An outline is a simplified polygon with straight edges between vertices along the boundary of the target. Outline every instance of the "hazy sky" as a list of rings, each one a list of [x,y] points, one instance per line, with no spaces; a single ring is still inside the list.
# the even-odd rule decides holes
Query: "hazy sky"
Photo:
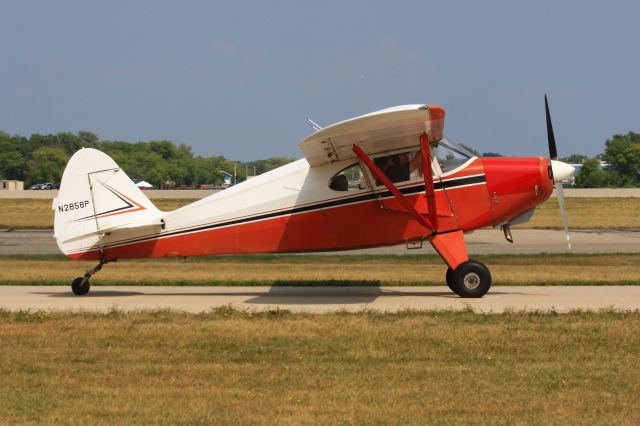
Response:
[[[312,131],[305,119],[307,115],[323,125],[391,106],[414,103],[431,103],[443,106],[447,112],[445,134],[476,149],[512,155],[547,155],[543,95],[548,92],[560,155],[579,153],[594,155],[603,151],[604,141],[614,134],[640,130],[640,24],[640,2],[634,1],[336,1],[84,1],[1,1],[0,8],[0,130],[21,134],[89,130],[106,139],[130,141],[164,139],[191,145],[195,153],[247,160],[278,156],[301,156],[297,143]]]

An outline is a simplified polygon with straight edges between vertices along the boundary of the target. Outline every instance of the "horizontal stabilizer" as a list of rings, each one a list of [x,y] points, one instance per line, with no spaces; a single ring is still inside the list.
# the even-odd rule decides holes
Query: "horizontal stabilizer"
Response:
[[[163,222],[160,220],[155,223],[146,224],[142,225],[122,224],[116,225],[110,228],[103,229],[76,236],[72,238],[63,241],[63,244],[77,241],[96,236],[101,237],[108,234],[112,235],[116,233],[125,232],[144,230],[152,231],[155,227],[159,232],[163,227]]]

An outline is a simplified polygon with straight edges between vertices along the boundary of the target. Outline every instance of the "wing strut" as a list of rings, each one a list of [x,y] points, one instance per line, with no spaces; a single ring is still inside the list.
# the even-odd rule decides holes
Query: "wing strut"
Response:
[[[438,223],[436,207],[434,182],[433,179],[433,172],[431,162],[431,155],[428,135],[424,133],[419,137],[420,142],[423,170],[423,174],[425,182],[425,192],[427,203],[429,218],[434,230],[438,230]]]
[[[416,210],[406,198],[398,189],[367,155],[360,147],[354,144],[352,150],[369,169],[378,180],[382,182],[385,186],[393,195],[407,210],[421,225],[428,229],[434,234],[436,230],[430,221],[426,218],[418,213]],[[431,171],[429,169],[428,174],[431,175]],[[427,175],[427,171],[423,172]],[[431,185],[433,189],[433,182]]]

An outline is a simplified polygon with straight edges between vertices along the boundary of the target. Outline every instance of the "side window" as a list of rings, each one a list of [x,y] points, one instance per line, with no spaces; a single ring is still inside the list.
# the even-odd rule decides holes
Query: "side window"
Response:
[[[366,184],[362,170],[359,164],[355,163],[340,171],[331,178],[329,182],[329,188],[335,191],[355,191],[366,188]]]
[[[422,177],[421,150],[403,152],[375,158],[374,162],[387,177],[394,183],[418,179]],[[377,185],[381,185],[382,182],[375,181]]]

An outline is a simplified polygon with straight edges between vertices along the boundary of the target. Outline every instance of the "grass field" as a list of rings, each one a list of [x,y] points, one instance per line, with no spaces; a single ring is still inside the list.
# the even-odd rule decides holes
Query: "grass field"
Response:
[[[257,424],[426,424],[517,424],[640,424],[640,312],[613,313],[525,314],[478,315],[471,312],[294,314],[283,311],[248,313],[225,308],[198,315],[164,311],[97,314],[81,313],[11,312],[0,310],[0,424]],[[278,255],[123,261],[110,264],[90,281],[93,285],[444,285],[445,267],[438,256],[426,255]],[[491,268],[495,285],[640,285],[640,254],[564,255],[560,254],[476,256]],[[66,285],[96,263],[71,261],[61,256],[0,256],[0,285]],[[587,199],[570,197],[567,201],[572,228],[640,228],[640,198]],[[0,227],[50,228],[53,216],[50,200],[0,200]],[[527,227],[552,228],[561,226],[555,198],[541,206]],[[194,200],[153,200],[160,209],[171,210]]]
[[[566,198],[570,227],[575,229],[582,228],[612,228],[621,229],[640,228],[640,198]],[[0,228],[53,228],[53,212],[51,208],[52,200],[38,199],[1,199],[0,204]],[[561,220],[556,198],[552,198],[538,208],[531,221],[518,227],[524,228],[562,228]],[[154,204],[163,211],[170,211],[194,201],[193,199],[153,199]]]
[[[569,226],[574,229],[587,228],[598,229],[602,228],[615,229],[629,229],[640,228],[640,198],[566,198],[566,202]],[[537,208],[531,221],[515,227],[522,228],[545,229],[560,229],[562,225],[559,206],[556,198],[552,198]]]
[[[40,229],[53,228],[54,212],[52,209],[52,200],[44,199],[0,199],[0,228],[31,228]],[[153,202],[160,210],[167,211],[171,211],[197,200],[193,199],[154,199]]]
[[[166,312],[88,314],[0,312],[0,423],[5,424],[346,424],[594,424],[640,424],[640,313],[601,313],[477,315],[469,312],[303,315],[276,311],[257,315],[222,309],[199,315]]]
[[[92,278],[92,285],[289,285],[295,286],[332,285],[443,285],[446,267],[439,257],[434,255],[256,255],[252,256],[228,256],[181,259],[126,260],[106,265],[103,271]],[[542,254],[538,255],[490,255],[473,257],[490,267],[495,285],[640,285],[640,254],[609,254],[587,255]],[[68,260],[62,256],[0,256],[0,285],[69,285],[71,280],[94,266],[96,262],[82,262]]]

